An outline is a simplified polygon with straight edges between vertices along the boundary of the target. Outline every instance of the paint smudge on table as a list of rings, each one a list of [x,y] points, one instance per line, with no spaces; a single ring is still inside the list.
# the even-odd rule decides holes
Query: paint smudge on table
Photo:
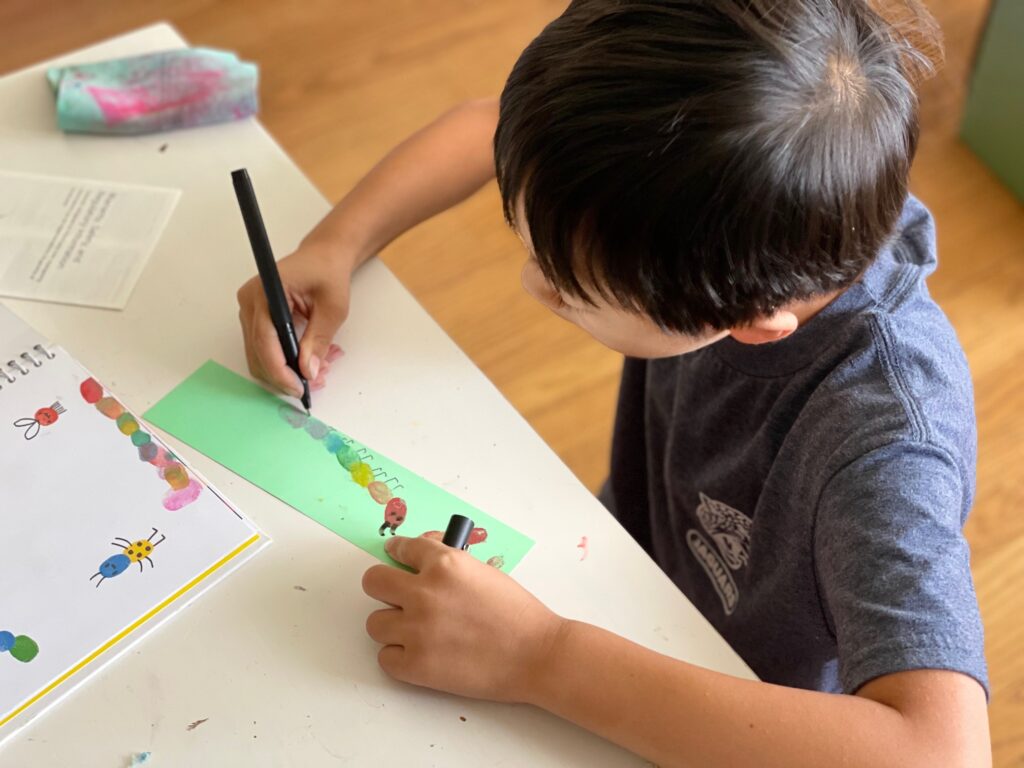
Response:
[[[579,561],[583,562],[582,561],[586,559],[589,553],[589,545],[587,536],[582,536],[579,543],[575,546],[581,550]]]
[[[208,721],[209,718],[204,718],[192,722],[186,726],[186,731],[192,731],[204,723]]]

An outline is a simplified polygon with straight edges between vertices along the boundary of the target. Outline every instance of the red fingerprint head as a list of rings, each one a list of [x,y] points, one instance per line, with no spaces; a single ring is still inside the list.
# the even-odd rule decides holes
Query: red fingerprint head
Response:
[[[395,526],[399,525],[405,520],[407,509],[405,502],[400,497],[395,497],[389,500],[385,508],[385,512],[384,516],[386,521],[390,524]]]
[[[482,543],[487,539],[487,532],[485,528],[477,527],[472,530],[468,539],[468,544],[471,545]]]
[[[58,420],[58,412],[54,409],[50,407],[44,407],[36,411],[35,415],[35,419],[41,426],[49,426]]]

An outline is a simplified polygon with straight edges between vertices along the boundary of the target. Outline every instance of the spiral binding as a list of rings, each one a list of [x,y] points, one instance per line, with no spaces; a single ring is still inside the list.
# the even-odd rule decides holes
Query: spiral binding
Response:
[[[34,345],[30,351],[23,352],[15,357],[5,362],[0,362],[0,390],[16,382],[31,373],[32,369],[41,367],[46,360],[53,360],[56,356],[53,352],[40,343]]]

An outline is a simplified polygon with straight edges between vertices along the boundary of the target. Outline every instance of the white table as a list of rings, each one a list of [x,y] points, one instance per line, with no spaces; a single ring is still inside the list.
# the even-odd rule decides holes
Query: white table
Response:
[[[151,751],[154,766],[410,765],[479,766],[632,766],[643,761],[538,709],[470,701],[392,682],[376,666],[376,646],[364,633],[364,619],[375,604],[360,592],[360,574],[374,562],[368,555],[205,457],[183,447],[181,453],[273,537],[273,546],[131,649],[0,749],[0,766],[120,766],[133,751]],[[515,577],[556,611],[609,628],[658,651],[739,676],[754,677],[747,667],[378,260],[373,260],[354,279],[352,315],[338,337],[348,354],[316,401],[317,415],[531,536],[538,542],[515,572]],[[233,291],[255,271],[229,181],[229,170],[246,165],[254,178],[272,242],[280,255],[289,252],[329,206],[257,121],[137,138],[66,137],[55,129],[53,102],[40,65],[0,79],[0,168],[162,185],[184,190],[179,205],[125,312],[8,301],[35,328],[66,347],[137,412],[144,411],[209,357],[244,373],[245,369]],[[161,23],[69,55],[64,62],[122,56],[184,45],[174,28]],[[589,539],[589,557],[580,562],[579,540]],[[190,732],[185,725],[204,717],[209,721]]]

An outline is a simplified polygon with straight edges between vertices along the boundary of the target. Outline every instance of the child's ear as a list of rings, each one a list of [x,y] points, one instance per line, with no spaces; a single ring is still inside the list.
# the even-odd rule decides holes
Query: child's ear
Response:
[[[785,310],[781,310],[770,317],[764,317],[756,319],[750,324],[730,329],[729,333],[736,341],[746,344],[762,344],[778,341],[788,336],[796,330],[799,324],[798,319],[794,313]]]

